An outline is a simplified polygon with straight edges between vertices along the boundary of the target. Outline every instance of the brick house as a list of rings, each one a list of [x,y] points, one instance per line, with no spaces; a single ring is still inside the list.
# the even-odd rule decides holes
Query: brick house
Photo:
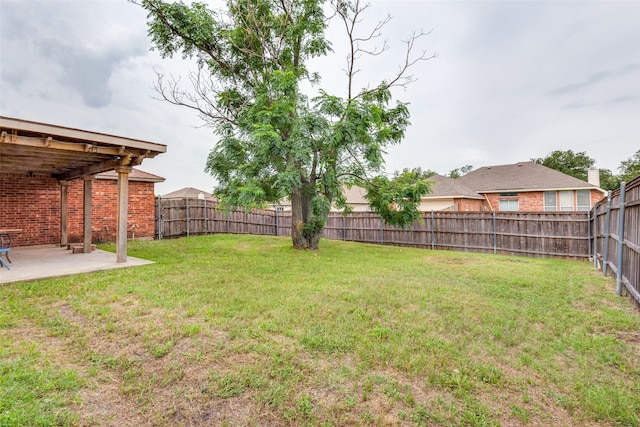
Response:
[[[457,191],[443,190],[437,178],[434,188],[436,194],[454,196],[465,190],[465,196],[454,199],[454,209],[459,211],[480,210],[513,211],[572,211],[589,210],[606,195],[606,191],[600,188],[597,170],[590,170],[591,184],[534,162],[522,162],[514,164],[482,167],[454,180],[447,178],[445,182],[456,181]],[[481,196],[473,198],[472,193]],[[429,200],[430,194],[425,199]]]
[[[91,251],[91,243],[105,227],[113,227],[117,262],[126,262],[126,241],[133,231],[137,237],[153,236],[154,197],[153,184],[164,179],[133,169],[147,159],[166,152],[166,146],[152,142],[0,116],[0,229],[21,229],[14,242],[18,246],[59,244],[64,246],[68,243],[81,242],[85,252]]]
[[[599,180],[589,183],[533,162],[521,162],[516,164],[482,167],[456,179],[439,175],[435,175],[429,178],[432,184],[430,193],[423,197],[419,209],[424,212],[443,210],[470,211],[571,211],[589,210],[606,195],[606,191],[599,187]],[[365,190],[355,186],[345,193],[348,203],[357,211],[369,211],[368,203],[364,197]],[[598,174],[597,170],[591,170],[589,175],[597,180]]]

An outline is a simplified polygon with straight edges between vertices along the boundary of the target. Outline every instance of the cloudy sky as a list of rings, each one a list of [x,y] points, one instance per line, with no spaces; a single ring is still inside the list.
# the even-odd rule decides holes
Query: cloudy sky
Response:
[[[418,166],[444,174],[468,163],[475,167],[513,163],[543,156],[556,149],[583,151],[597,160],[597,166],[613,170],[640,147],[640,1],[373,1],[363,24],[373,24],[388,12],[393,18],[383,33],[391,48],[377,63],[367,62],[359,75],[361,87],[393,73],[401,60],[403,44],[411,30],[431,31],[431,35],[420,40],[420,47],[437,58],[418,64],[412,71],[417,80],[407,90],[394,92],[397,99],[410,103],[412,123],[402,144],[388,150],[387,171]],[[188,61],[163,59],[151,49],[147,35],[145,10],[124,0],[0,0],[0,115],[147,140],[168,145],[168,153],[144,162],[141,169],[166,177],[166,182],[158,185],[155,192],[162,194],[188,186],[211,191],[216,183],[204,171],[205,160],[216,139],[193,112],[154,99],[155,72],[185,76],[194,66]],[[336,47],[335,55],[314,63],[328,88],[337,92],[342,89],[344,57],[339,48],[342,33],[332,28],[330,35]]]

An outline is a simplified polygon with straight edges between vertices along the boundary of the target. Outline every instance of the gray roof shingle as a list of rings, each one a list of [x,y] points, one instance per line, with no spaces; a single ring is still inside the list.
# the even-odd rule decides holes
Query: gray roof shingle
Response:
[[[467,174],[457,179],[464,185],[479,193],[505,192],[514,191],[524,192],[529,191],[588,189],[600,189],[597,186],[533,162],[522,162],[514,164],[482,167]]]

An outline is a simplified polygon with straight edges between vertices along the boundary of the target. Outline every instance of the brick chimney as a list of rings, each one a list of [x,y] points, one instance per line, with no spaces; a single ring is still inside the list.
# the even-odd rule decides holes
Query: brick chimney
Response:
[[[587,181],[591,184],[597,186],[595,187],[600,187],[600,182],[599,169],[593,166],[589,168],[588,173],[588,177]]]

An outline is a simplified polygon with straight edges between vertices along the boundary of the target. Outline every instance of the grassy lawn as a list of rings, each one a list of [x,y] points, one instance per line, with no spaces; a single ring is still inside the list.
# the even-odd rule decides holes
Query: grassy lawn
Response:
[[[319,253],[292,251],[289,238],[217,235],[160,241],[132,241],[128,255],[153,260],[158,264],[0,287],[0,426],[23,425],[230,425],[397,425],[540,426],[640,425],[640,315],[626,298],[615,297],[614,284],[584,262],[445,252],[323,241]]]

